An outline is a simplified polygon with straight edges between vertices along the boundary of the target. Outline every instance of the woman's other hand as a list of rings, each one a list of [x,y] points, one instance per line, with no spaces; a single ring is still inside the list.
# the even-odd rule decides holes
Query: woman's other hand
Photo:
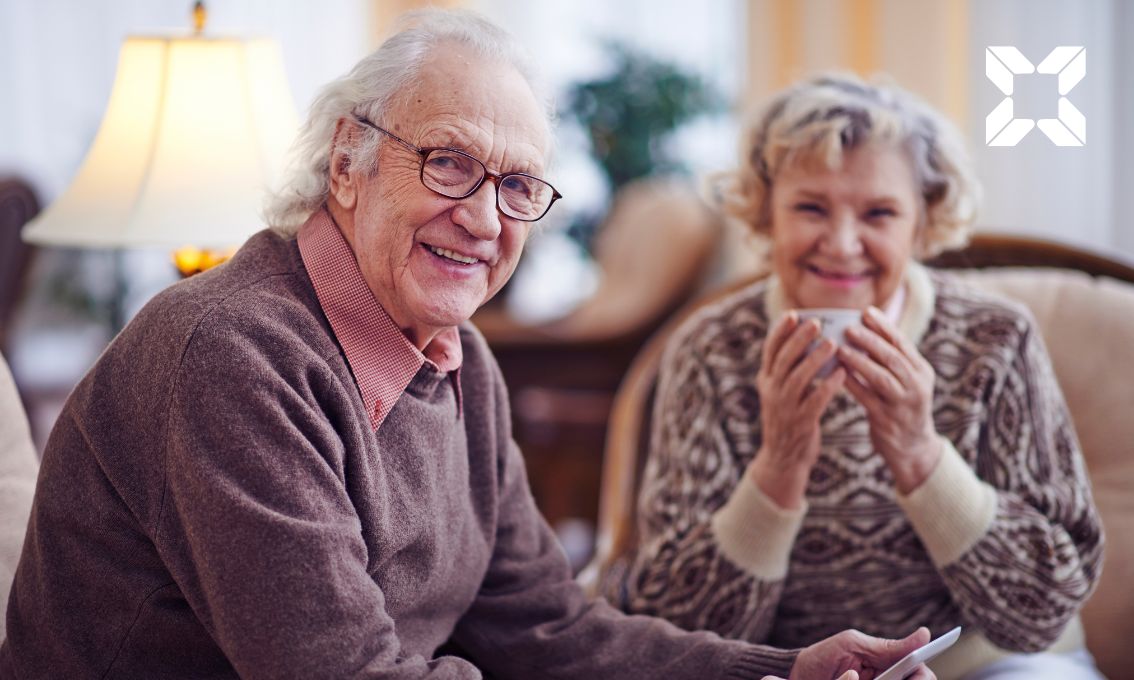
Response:
[[[846,334],[849,345],[838,348],[838,357],[850,373],[846,383],[848,391],[867,411],[872,443],[889,465],[899,492],[908,494],[921,485],[934,469],[941,455],[941,444],[932,419],[932,409],[935,374],[931,365],[877,308],[871,306],[863,315],[863,327],[848,327]]]
[[[824,410],[843,384],[846,373],[841,366],[824,379],[815,379],[824,363],[835,355],[836,347],[829,339],[820,340],[812,352],[807,350],[820,335],[820,323],[814,319],[801,322],[797,313],[789,312],[772,328],[764,347],[764,354],[756,382],[760,398],[762,445],[747,472],[765,495],[783,508],[794,509],[802,506],[810,471],[818,457],[820,445],[819,421]]]

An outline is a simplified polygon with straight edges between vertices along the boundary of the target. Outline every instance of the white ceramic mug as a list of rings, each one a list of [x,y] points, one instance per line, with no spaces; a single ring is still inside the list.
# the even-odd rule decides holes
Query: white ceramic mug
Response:
[[[828,338],[838,346],[846,345],[845,330],[851,326],[861,326],[862,311],[857,309],[835,308],[807,308],[796,310],[802,322],[814,318],[820,320],[822,337]],[[837,358],[832,356],[821,368],[816,377],[822,378],[827,376],[834,371],[838,364]],[[817,347],[819,342],[817,339],[808,350],[811,351]]]

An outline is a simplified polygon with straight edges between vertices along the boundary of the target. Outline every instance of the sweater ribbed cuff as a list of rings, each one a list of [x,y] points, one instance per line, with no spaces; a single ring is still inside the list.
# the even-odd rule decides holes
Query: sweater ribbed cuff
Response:
[[[897,503],[904,511],[937,567],[943,567],[957,560],[987,533],[995,517],[997,504],[997,493],[992,486],[980,480],[948,440],[942,436],[942,456],[934,470],[922,485],[906,496],[898,494]]]
[[[755,483],[745,476],[737,486],[727,503],[714,514],[711,520],[711,527],[722,554],[738,566],[762,580],[780,580],[786,577],[791,550],[807,509],[806,503],[799,510],[788,510],[781,508],[761,491]]]
[[[742,649],[732,664],[725,673],[725,678],[742,680],[759,679],[769,675],[785,678],[789,677],[791,669],[802,649],[787,650],[761,645],[744,644]]]

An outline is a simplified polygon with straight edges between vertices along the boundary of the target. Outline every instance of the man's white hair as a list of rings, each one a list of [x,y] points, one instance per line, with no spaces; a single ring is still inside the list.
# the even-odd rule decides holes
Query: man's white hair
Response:
[[[269,196],[264,209],[265,222],[274,230],[284,235],[294,234],[310,215],[325,203],[329,190],[330,158],[338,119],[361,115],[380,125],[386,124],[385,116],[409,90],[432,50],[447,44],[465,46],[481,57],[511,65],[528,83],[537,99],[543,103],[550,130],[553,110],[532,60],[512,35],[472,11],[430,8],[407,13],[400,18],[398,30],[374,52],[363,59],[346,75],[326,85],[315,99],[293,145],[280,189]],[[364,167],[374,171],[381,134],[369,128],[361,128],[350,148],[344,148],[353,167]]]

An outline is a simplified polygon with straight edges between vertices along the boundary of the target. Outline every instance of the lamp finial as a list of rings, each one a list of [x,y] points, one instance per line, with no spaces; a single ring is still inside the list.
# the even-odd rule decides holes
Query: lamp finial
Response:
[[[195,35],[199,35],[203,32],[207,17],[207,12],[205,8],[203,0],[197,0],[194,5],[193,10],[194,31]]]

